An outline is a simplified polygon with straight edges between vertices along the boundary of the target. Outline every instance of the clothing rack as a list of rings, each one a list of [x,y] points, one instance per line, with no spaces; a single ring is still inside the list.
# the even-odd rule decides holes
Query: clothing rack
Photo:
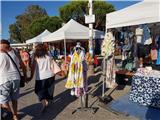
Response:
[[[102,85],[103,83],[102,90],[102,97],[104,97],[105,93],[105,85],[106,73],[105,74],[106,68],[106,60],[107,59],[103,58],[103,75],[102,73],[103,77],[103,81]]]
[[[103,61],[103,70],[102,74],[103,72],[102,77],[103,81],[102,82],[102,95],[103,96],[99,97],[99,101],[102,102],[103,102],[103,106],[101,105],[99,106],[105,108],[106,104],[110,101],[112,100],[110,99],[112,99],[110,95],[116,90],[117,86],[111,89],[113,90],[107,95],[105,93],[106,83],[105,85],[106,81],[106,60],[107,60],[104,56]]]

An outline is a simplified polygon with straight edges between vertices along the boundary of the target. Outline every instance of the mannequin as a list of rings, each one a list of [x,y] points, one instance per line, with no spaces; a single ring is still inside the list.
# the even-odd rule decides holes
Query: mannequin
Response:
[[[88,71],[87,65],[85,61],[85,49],[82,47],[81,46],[80,42],[77,42],[77,44],[73,49],[71,57],[71,60],[70,64],[68,77],[65,87],[69,89],[73,89],[71,91],[71,95],[74,95],[78,97],[85,94],[87,90],[87,69]]]
[[[81,48],[81,43],[79,42],[78,41],[75,47],[74,46],[72,53],[71,51],[72,55],[74,51],[78,51],[76,52],[80,53],[82,49],[83,52],[85,52],[85,50],[82,46]]]

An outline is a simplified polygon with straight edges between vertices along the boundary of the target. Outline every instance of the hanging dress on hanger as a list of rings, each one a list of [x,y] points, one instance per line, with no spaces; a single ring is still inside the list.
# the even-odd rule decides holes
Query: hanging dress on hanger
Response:
[[[84,52],[82,51],[80,51],[79,55],[77,51],[74,51],[73,55],[72,55],[70,64],[68,77],[65,87],[69,89],[72,89],[71,94],[72,95],[76,95],[77,97],[82,95],[86,93],[87,89],[87,84],[86,80],[87,82],[86,78],[87,74],[86,75],[87,67],[86,65],[88,64],[85,64],[85,59]]]
[[[105,72],[106,76],[106,87],[109,88],[113,88],[114,86],[115,84],[116,86],[115,79],[115,67],[114,69],[115,65],[114,53],[115,49],[114,46],[115,46],[113,34],[110,32],[108,33],[107,33],[104,40],[102,44],[102,54],[101,52],[102,56],[103,56],[105,57],[107,61],[106,62],[106,74]]]

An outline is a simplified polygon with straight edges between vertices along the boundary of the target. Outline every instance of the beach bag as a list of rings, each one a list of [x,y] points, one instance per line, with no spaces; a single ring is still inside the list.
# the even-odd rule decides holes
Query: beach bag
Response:
[[[54,60],[52,60],[52,62],[51,69],[54,74],[56,74],[62,71],[61,70],[60,68]]]

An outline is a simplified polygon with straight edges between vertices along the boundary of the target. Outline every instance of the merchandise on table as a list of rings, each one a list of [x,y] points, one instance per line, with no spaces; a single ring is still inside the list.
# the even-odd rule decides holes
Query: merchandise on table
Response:
[[[149,68],[150,69],[143,68],[139,68],[137,72],[137,74],[136,72],[132,79],[132,85],[130,93],[130,100],[134,102],[138,103],[142,105],[149,106],[151,106],[155,107],[160,108],[160,71],[152,70]]]

